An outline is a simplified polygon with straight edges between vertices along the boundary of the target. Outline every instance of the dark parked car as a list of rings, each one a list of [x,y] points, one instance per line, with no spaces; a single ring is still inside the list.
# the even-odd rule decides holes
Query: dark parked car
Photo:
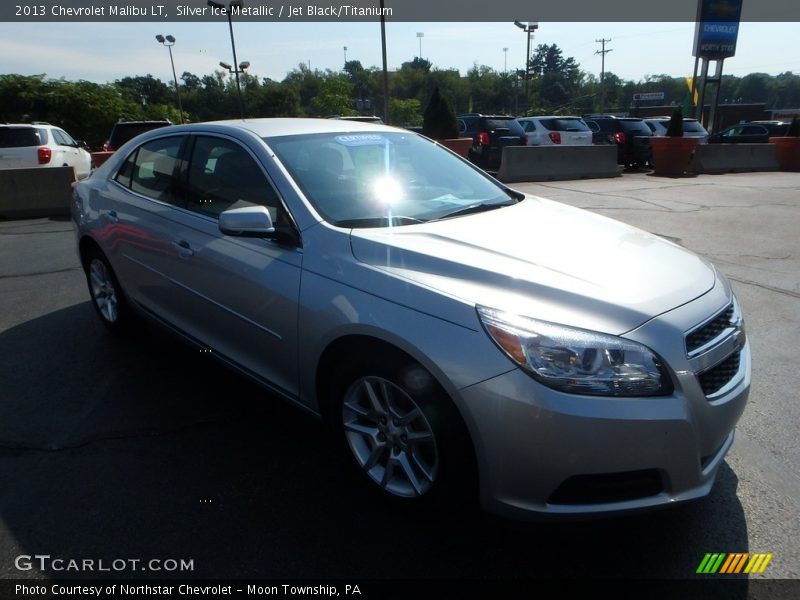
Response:
[[[618,148],[618,163],[627,167],[642,167],[650,161],[651,155],[650,139],[652,135],[651,131],[641,118],[627,118],[608,115],[585,115],[583,119],[594,133],[593,138],[594,143],[616,144]]]
[[[770,137],[777,137],[786,136],[790,126],[790,122],[776,121],[752,121],[751,124],[758,124],[764,127],[768,130]]]
[[[500,164],[503,146],[527,146],[527,137],[522,127],[512,116],[502,115],[467,114],[457,117],[460,136],[473,138],[472,147],[469,152],[469,158],[471,162],[485,169],[497,169]]]
[[[770,134],[767,128],[763,125],[757,124],[745,123],[731,126],[709,136],[708,143],[768,143]]]
[[[141,134],[151,130],[171,125],[173,124],[168,120],[155,120],[151,121],[120,121],[115,124],[109,138],[105,143],[103,149],[105,151],[115,151],[128,141]]]

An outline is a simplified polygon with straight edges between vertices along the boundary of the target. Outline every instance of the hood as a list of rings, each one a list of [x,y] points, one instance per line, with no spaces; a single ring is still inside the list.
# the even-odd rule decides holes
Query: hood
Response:
[[[375,229],[354,229],[351,234],[352,252],[358,261],[470,304],[478,304],[547,321],[619,335],[633,329],[652,318],[707,293],[715,284],[714,268],[694,254],[671,242],[608,218],[545,199],[530,196],[516,205],[476,214],[417,225]],[[413,292],[397,300],[413,307]]]

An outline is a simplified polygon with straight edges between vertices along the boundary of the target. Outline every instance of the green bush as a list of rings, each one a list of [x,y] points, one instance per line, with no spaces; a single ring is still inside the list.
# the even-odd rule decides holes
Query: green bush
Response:
[[[676,109],[671,116],[669,124],[666,135],[669,137],[683,137],[683,115],[681,109]]]
[[[792,137],[800,137],[800,120],[796,114],[793,118],[789,128],[787,132],[787,136]]]
[[[449,101],[441,95],[438,86],[434,90],[429,103],[425,110],[423,117],[423,129],[422,133],[430,138],[439,140],[458,137],[458,126],[453,108]]]

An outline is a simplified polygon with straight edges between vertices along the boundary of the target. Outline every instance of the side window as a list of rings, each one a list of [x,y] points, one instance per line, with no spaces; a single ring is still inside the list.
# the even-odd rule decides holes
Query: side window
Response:
[[[467,128],[466,124],[463,119],[459,119],[458,122],[458,129],[460,134],[464,134],[466,132]]]
[[[55,135],[59,135],[64,141],[62,142],[60,141],[58,142],[64,145],[76,147],[78,145],[73,138],[69,134],[62,130],[53,130]]]
[[[65,135],[62,131],[57,129],[53,129],[52,132],[54,140],[57,145],[66,146],[70,145]]]
[[[234,142],[219,138],[199,136],[195,142],[190,161],[187,185],[187,209],[217,218],[221,212],[233,208],[256,205],[267,206],[274,221],[278,220],[280,202],[276,193],[252,156],[242,147]]]
[[[148,142],[140,146],[137,152],[131,176],[131,190],[154,199],[173,204],[178,204],[176,193],[175,169],[179,160],[179,153],[184,137],[167,137]]]

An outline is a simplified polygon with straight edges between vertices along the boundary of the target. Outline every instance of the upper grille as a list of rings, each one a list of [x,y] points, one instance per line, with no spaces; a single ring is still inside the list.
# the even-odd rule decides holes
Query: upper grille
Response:
[[[717,392],[725,386],[737,374],[740,364],[740,357],[741,351],[737,351],[717,365],[698,375],[698,380],[705,395],[709,396]]]
[[[734,314],[734,305],[732,302],[729,306],[709,321],[689,333],[686,337],[686,345],[687,353],[690,354],[718,336],[727,328],[731,326],[731,322]]]

